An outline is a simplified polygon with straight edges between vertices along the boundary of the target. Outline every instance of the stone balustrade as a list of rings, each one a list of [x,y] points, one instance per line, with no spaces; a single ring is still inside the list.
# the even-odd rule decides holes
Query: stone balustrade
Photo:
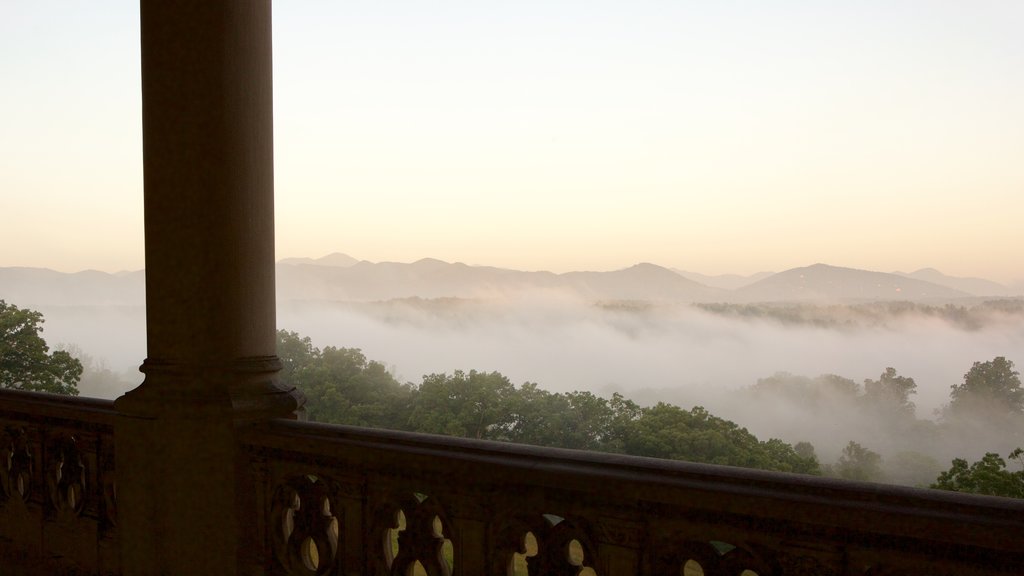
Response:
[[[238,573],[273,575],[599,575],[671,574],[688,576],[958,574],[1018,574],[1024,557],[1024,501],[717,466],[284,420],[239,426],[238,439],[254,508],[241,514],[252,550]],[[0,564],[3,574],[119,574],[119,549],[113,427],[116,415],[111,402],[0,390]]]

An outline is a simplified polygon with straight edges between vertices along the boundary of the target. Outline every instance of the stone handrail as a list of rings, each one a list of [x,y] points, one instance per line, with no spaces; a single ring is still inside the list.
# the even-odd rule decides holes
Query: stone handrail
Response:
[[[685,576],[957,574],[1018,574],[1024,558],[1024,501],[673,461],[284,420],[240,426],[241,466],[247,469],[252,503],[244,539],[252,545],[238,573],[274,575],[570,575],[681,574]],[[0,571],[4,574],[116,574],[120,573],[113,443],[114,409],[109,401],[0,390]]]
[[[269,574],[600,574],[770,575],[927,574],[1018,574],[1024,558],[1024,501],[692,463],[292,421],[275,421],[252,428],[245,439],[261,505],[258,537],[267,553],[259,562]]]
[[[114,409],[111,401],[8,390],[0,392],[0,562],[2,574],[119,574],[119,553],[116,524],[115,469],[113,439]]]

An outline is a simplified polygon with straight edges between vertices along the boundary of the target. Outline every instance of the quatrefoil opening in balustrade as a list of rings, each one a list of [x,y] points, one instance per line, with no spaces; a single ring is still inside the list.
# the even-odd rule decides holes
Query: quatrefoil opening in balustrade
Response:
[[[450,576],[454,567],[454,545],[449,537],[450,531],[445,512],[436,500],[420,493],[414,493],[407,497],[397,498],[382,511],[384,518],[383,543],[385,564],[390,574],[397,576]]]
[[[507,560],[504,570],[508,576],[596,576],[593,548],[589,543],[588,532],[579,525],[562,517],[550,514],[527,518],[521,517],[509,523],[499,537],[504,542],[513,541],[513,546],[505,552]]]
[[[275,557],[288,574],[298,576],[318,576],[330,573],[337,563],[338,545],[340,530],[339,521],[334,512],[336,508],[328,482],[320,477],[309,475],[293,478],[276,490],[272,507],[272,521],[273,525],[272,540]]]
[[[33,455],[30,450],[27,433],[23,428],[6,428],[0,436],[0,489],[4,498],[15,499],[23,503],[27,502],[31,496]]]
[[[47,486],[49,493],[50,501],[57,513],[58,517],[73,518],[80,515],[85,506],[86,490],[86,467],[77,437],[72,435],[58,437],[53,443],[53,447],[50,451],[52,455],[47,468]]]

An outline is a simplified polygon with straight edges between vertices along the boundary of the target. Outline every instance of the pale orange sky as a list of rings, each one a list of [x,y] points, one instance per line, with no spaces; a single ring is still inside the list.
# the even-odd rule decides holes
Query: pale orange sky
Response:
[[[710,274],[778,270],[820,262],[886,271],[935,267],[949,274],[981,276],[1004,282],[1024,280],[1019,248],[1024,244],[1024,47],[1024,4],[1017,2],[868,1],[845,6],[802,2],[563,1],[507,3],[444,0],[439,2],[278,2],[275,6],[275,117],[278,257],[319,256],[338,250],[362,259],[412,261],[423,257],[526,269],[615,269],[643,261]],[[40,266],[69,271],[91,268],[111,271],[142,268],[141,146],[137,2],[119,0],[93,5],[42,0],[14,0],[0,19],[0,200],[0,266]]]

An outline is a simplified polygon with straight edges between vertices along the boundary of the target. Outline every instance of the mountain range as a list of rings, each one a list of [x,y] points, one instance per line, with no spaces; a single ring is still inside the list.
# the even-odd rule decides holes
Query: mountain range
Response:
[[[571,295],[590,301],[633,300],[672,302],[791,302],[911,301],[946,302],[958,300],[1022,295],[1020,291],[980,278],[956,278],[928,268],[909,273],[888,273],[817,264],[776,273],[764,272],[747,277],[735,275],[707,276],[646,263],[608,272],[580,271],[557,274],[543,271],[524,271],[447,262],[429,258],[410,263],[361,261],[339,252],[318,259],[286,258],[277,263],[277,293],[278,301],[376,301],[406,298],[499,298],[534,292]],[[139,306],[144,304],[144,271],[113,274],[91,271],[67,274],[41,268],[0,268],[0,298],[23,307],[38,305],[112,305]]]

